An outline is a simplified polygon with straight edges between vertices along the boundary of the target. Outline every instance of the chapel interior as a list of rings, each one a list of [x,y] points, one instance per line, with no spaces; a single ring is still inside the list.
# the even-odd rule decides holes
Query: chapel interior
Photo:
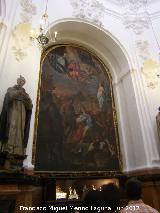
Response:
[[[160,0],[154,0],[35,0],[0,0],[0,213],[38,212],[46,212],[47,206],[52,205],[52,211],[55,205],[59,207],[59,212],[63,212],[61,207],[69,205],[78,206],[81,202],[85,191],[89,189],[100,189],[103,184],[114,183],[119,187],[122,197],[122,204],[126,205],[125,191],[124,187],[127,180],[131,177],[137,177],[142,183],[142,198],[145,203],[160,211],[160,59]]]

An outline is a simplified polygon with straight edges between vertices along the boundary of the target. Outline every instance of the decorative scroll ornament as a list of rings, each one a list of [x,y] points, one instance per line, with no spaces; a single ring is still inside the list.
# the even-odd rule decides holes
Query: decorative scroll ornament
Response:
[[[85,19],[95,23],[96,24],[100,26],[103,26],[102,21],[100,19],[104,17],[105,12],[105,8],[104,5],[97,0],[70,0],[73,8],[73,16],[76,16],[74,17]]]
[[[131,29],[133,30],[135,34],[139,35],[143,33],[144,29],[148,29],[149,28],[149,24],[146,16],[142,15],[137,16],[133,15],[126,14],[124,17],[125,17],[124,20],[124,24],[126,28]]]
[[[24,59],[28,54],[28,50],[31,46],[32,44],[30,40],[30,33],[32,29],[31,22],[32,22],[32,18],[35,14],[36,16],[36,8],[35,4],[32,3],[32,0],[20,0],[21,11],[20,15],[21,19],[20,23],[18,23],[15,27],[12,32],[12,37],[14,45],[12,47],[13,54],[14,54],[16,59],[18,62]]]
[[[13,46],[12,49],[14,54],[17,61],[19,61],[23,60],[26,55],[27,57],[27,55],[26,51],[23,51],[23,49],[19,47]]]
[[[31,45],[32,44],[29,37],[31,29],[31,24],[29,23],[21,23],[17,25],[16,26],[13,31],[12,33],[12,37],[14,45],[12,46],[13,54],[14,54],[17,61],[20,61],[24,59],[28,54],[27,55],[28,49]]]
[[[146,12],[146,8],[147,0],[128,0],[125,4],[124,2],[125,11],[126,11],[124,15],[124,24],[127,29],[132,29],[134,33],[138,35],[143,33],[144,30],[149,28],[149,24],[148,17]]]
[[[32,0],[21,0],[20,2],[21,8],[22,10],[20,16],[21,14],[21,21],[24,22],[31,22],[32,18],[32,16],[36,15],[36,8],[35,4],[32,3]]]
[[[136,12],[141,9],[144,8],[147,2],[147,0],[128,0],[128,5],[127,6],[130,11],[132,11]]]

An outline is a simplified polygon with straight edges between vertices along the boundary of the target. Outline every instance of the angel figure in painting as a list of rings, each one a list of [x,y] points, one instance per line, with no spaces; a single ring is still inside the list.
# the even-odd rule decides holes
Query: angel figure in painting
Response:
[[[23,87],[25,83],[26,82],[24,77],[20,76],[17,80],[17,84],[15,86],[8,88],[7,92],[5,96],[2,110],[0,118],[0,140],[2,144],[1,145],[1,151],[5,151],[11,154],[24,155],[25,155],[25,151],[27,144],[29,132],[31,114],[32,110],[32,102],[29,96]]]

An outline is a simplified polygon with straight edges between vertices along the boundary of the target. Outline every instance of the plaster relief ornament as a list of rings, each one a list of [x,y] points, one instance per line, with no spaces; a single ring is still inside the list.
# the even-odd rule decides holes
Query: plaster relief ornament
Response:
[[[13,54],[14,54],[17,61],[19,62],[25,58],[28,54],[28,50],[30,46],[31,48],[32,43],[30,39],[30,35],[31,27],[32,27],[30,23],[21,23],[17,25],[16,26],[13,31],[12,34],[13,43],[14,43],[12,47]]]
[[[89,21],[93,22],[98,25],[101,26],[103,26],[103,24],[101,20],[99,19],[102,19],[104,17],[105,11],[106,10],[103,4],[97,0],[70,0],[73,8],[73,16],[79,18],[85,19]]]
[[[25,58],[28,54],[28,50],[33,44],[30,39],[30,35],[32,28],[31,21],[32,23],[32,18],[35,14],[36,16],[36,7],[32,2],[32,0],[20,0],[21,11],[20,15],[21,19],[20,23],[18,23],[15,27],[12,32],[12,37],[14,45],[12,47],[13,54],[14,54],[17,61],[19,62]]]
[[[157,86],[159,82],[160,72],[160,64],[155,61],[154,61],[150,59],[149,59],[145,61],[143,66],[142,71],[145,81],[147,85],[147,87],[151,88],[152,89],[156,88],[156,86]]]
[[[127,29],[132,29],[135,34],[139,35],[143,33],[145,29],[148,29],[149,27],[149,25],[147,17],[143,15],[139,15],[137,16],[133,15],[125,14],[124,19],[124,24]]]
[[[148,16],[146,12],[146,10],[147,0],[129,0],[125,3],[124,4],[124,8],[125,12],[124,17],[124,24],[127,29],[132,29],[135,34],[139,35],[143,33],[145,29],[148,29],[149,27],[149,23]]]
[[[144,9],[145,5],[146,7],[147,1],[148,0],[128,0],[128,8],[130,11],[134,11],[137,12],[139,10]]]
[[[32,18],[35,14],[36,16],[36,5],[32,3],[32,0],[22,0],[20,1],[21,9],[22,10],[20,16],[21,14],[21,21],[24,22],[31,22],[32,20]]]
[[[149,46],[149,42],[146,40],[142,41],[144,40],[137,40],[136,43],[136,47],[138,50],[140,58],[144,61],[143,62],[149,58],[150,58]]]

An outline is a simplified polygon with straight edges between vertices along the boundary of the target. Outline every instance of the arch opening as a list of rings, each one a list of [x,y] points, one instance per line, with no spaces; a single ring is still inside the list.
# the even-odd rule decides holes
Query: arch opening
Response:
[[[123,171],[129,171],[146,164],[146,156],[141,157],[141,155],[137,151],[136,147],[139,140],[143,141],[143,137],[140,122],[137,99],[135,91],[134,82],[134,78],[131,71],[132,67],[132,62],[128,54],[125,49],[115,37],[108,32],[103,29],[99,28],[88,22],[83,21],[78,19],[64,19],[53,23],[49,26],[48,35],[49,37],[54,39],[54,32],[57,31],[58,33],[58,37],[56,43],[51,42],[46,49],[53,45],[64,44],[73,44],[78,45],[87,49],[91,52],[95,54],[109,69],[110,73],[112,77],[112,81],[113,91],[115,99],[115,106],[117,114],[121,154],[122,154],[123,167]],[[144,145],[142,142],[139,146],[139,150],[142,150],[144,153]],[[132,104],[135,107],[132,109],[132,113],[130,113],[130,108]],[[133,118],[134,120],[134,126],[133,123]]]

